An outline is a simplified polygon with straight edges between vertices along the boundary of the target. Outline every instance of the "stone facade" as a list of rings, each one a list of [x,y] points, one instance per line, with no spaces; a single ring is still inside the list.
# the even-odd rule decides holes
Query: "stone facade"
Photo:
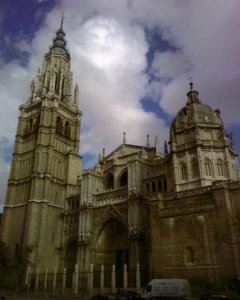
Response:
[[[191,83],[187,98],[186,106],[179,111],[171,126],[169,146],[166,142],[164,154],[160,153],[158,137],[153,148],[149,145],[149,138],[145,146],[127,144],[125,132],[122,144],[107,156],[103,150],[94,169],[82,171],[82,159],[79,153],[81,113],[78,106],[78,86],[73,90],[72,75],[70,68],[70,55],[66,47],[65,34],[61,24],[49,52],[45,55],[42,69],[31,84],[29,100],[20,107],[20,114],[1,228],[1,240],[5,242],[13,255],[18,258],[22,275],[30,268],[33,273],[47,269],[51,272],[55,270],[73,272],[77,263],[82,281],[87,280],[85,275],[89,270],[90,264],[94,264],[94,269],[99,271],[103,264],[105,270],[111,272],[113,263],[116,267],[116,285],[122,286],[121,274],[124,264],[128,265],[130,287],[132,282],[131,271],[140,263],[142,286],[155,277],[187,278],[192,281],[208,281],[215,284],[230,281],[240,270],[239,244],[240,187],[236,149],[231,136],[227,136],[218,110],[214,110],[201,102]]]

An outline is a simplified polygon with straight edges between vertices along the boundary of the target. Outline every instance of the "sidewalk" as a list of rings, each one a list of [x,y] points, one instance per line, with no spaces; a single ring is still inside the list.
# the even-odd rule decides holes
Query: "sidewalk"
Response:
[[[89,299],[89,295],[81,294],[74,295],[72,294],[54,294],[30,293],[16,293],[12,291],[2,290],[0,290],[0,300],[23,300],[27,299],[36,300],[46,300],[47,298],[51,299],[70,300],[78,299],[81,300],[87,300]]]

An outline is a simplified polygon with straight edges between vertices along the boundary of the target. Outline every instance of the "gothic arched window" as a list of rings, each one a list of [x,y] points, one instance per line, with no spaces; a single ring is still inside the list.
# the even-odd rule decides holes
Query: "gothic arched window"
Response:
[[[33,129],[33,121],[32,117],[29,121],[29,133],[31,133]]]
[[[212,166],[211,161],[207,158],[206,158],[204,163],[205,167],[205,170],[206,176],[212,176]]]
[[[40,115],[38,115],[35,120],[33,127],[33,131],[36,132],[38,130],[40,121]]]
[[[126,169],[122,174],[120,178],[120,187],[123,187],[128,185],[128,172]]]
[[[218,159],[217,164],[218,176],[225,176],[224,163],[221,159]]]
[[[56,122],[56,133],[61,134],[63,133],[63,123],[61,117],[58,116]]]
[[[184,256],[185,264],[188,265],[193,265],[195,263],[194,252],[192,247],[191,246],[187,246],[186,248],[185,246],[184,252]]]
[[[167,180],[168,179],[164,178],[163,183],[163,188],[164,192],[167,192],[168,187]]]
[[[64,76],[62,79],[61,95],[61,100],[63,100],[64,96]]]
[[[60,82],[60,73],[58,73],[60,72],[56,73],[55,82],[55,93],[58,94],[59,94]]]
[[[162,192],[162,188],[163,190],[162,185],[162,181],[158,181],[158,192]]]
[[[191,164],[192,177],[199,177],[199,168],[198,161],[196,159],[192,159]]]
[[[152,193],[156,193],[156,183],[154,182],[152,182]]]
[[[106,186],[105,184],[106,188],[107,189],[114,189],[114,177],[112,173],[109,173],[106,178]]]
[[[186,163],[183,163],[182,161],[181,166],[181,174],[182,180],[187,180],[188,178],[188,174],[187,167]]]
[[[146,183],[145,188],[146,193],[149,194],[150,192],[150,184],[148,183]]]
[[[65,123],[65,126],[64,135],[69,138],[71,137],[71,127],[68,121]]]

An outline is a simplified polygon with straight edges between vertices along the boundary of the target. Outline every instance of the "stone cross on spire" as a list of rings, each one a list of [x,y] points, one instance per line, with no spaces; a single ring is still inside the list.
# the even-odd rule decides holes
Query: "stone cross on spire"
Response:
[[[189,79],[190,91],[194,90],[193,89],[193,81],[192,83],[193,76],[191,76],[187,79]]]
[[[192,104],[193,103],[201,103],[201,102],[198,97],[198,93],[199,95],[198,91],[194,90],[193,87],[192,77],[193,79],[192,75],[191,77],[189,77],[190,90],[187,94],[188,99],[187,104],[188,105]]]

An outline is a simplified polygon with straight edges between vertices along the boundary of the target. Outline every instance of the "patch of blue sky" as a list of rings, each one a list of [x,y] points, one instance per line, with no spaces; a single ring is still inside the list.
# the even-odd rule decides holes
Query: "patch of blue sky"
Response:
[[[1,156],[6,163],[11,162],[12,158],[13,150],[13,145],[10,145],[10,144],[9,140],[5,137],[1,137],[0,140],[0,146],[1,144],[0,148]]]
[[[0,53],[2,59],[7,63],[13,60],[19,60],[20,64],[24,66],[28,61],[28,52],[19,50],[19,45],[22,39],[30,42],[34,36],[36,31],[40,28],[44,19],[45,14],[55,6],[57,2],[57,0],[39,2],[35,0],[22,1],[16,0],[9,0],[7,1],[2,1],[0,5],[0,9],[4,16],[0,25],[2,43]]]
[[[83,168],[85,169],[90,167],[95,167],[93,166],[97,163],[96,159],[96,155],[88,152],[89,153],[84,154],[83,164]]]
[[[28,64],[29,58],[29,53],[28,53],[24,51],[18,51],[20,50],[12,47],[5,47],[4,49],[0,50],[0,53],[1,57],[4,61],[4,63],[9,63],[13,61],[18,61],[20,66],[23,67],[24,67]]]
[[[163,119],[166,125],[168,126],[170,125],[172,121],[172,117],[167,114],[160,106],[159,104],[150,97],[147,97],[147,96],[143,98],[140,101],[142,108],[147,112],[151,112],[155,114],[158,118]]]
[[[83,118],[83,122],[81,128],[81,132],[84,133],[89,133],[91,130],[91,125],[89,125],[88,120],[84,119]]]
[[[180,49],[173,45],[163,37],[161,29],[159,27],[155,27],[153,28],[145,28],[145,33],[146,39],[149,45],[149,50],[146,55],[148,64],[148,68],[151,68],[155,53],[157,52],[176,51]]]

